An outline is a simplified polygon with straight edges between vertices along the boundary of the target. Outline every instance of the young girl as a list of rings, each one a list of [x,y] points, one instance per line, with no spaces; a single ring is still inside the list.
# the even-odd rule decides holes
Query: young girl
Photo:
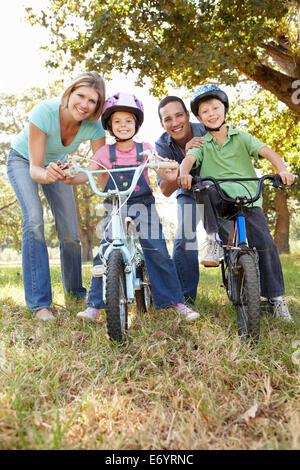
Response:
[[[173,262],[168,253],[159,218],[155,206],[155,202],[150,185],[147,169],[145,169],[139,180],[136,188],[123,208],[122,216],[128,215],[133,219],[137,219],[139,223],[138,235],[143,251],[150,280],[154,304],[157,309],[172,307],[180,314],[183,320],[188,321],[196,319],[200,315],[184,305],[184,298]],[[134,142],[133,138],[142,124],[144,115],[142,103],[133,95],[118,93],[106,100],[103,108],[102,125],[116,140],[116,144],[106,145],[97,151],[88,166],[88,170],[97,170],[103,166],[107,168],[130,167],[144,163],[145,159],[141,152],[153,148],[147,143],[139,144]],[[88,297],[86,310],[78,313],[78,317],[94,321],[98,320],[101,309],[105,309],[102,291],[102,277],[93,277],[91,283]],[[118,187],[122,187],[125,181],[131,184],[132,172],[113,172],[113,177]],[[116,188],[112,179],[107,173],[99,174],[99,184],[107,190]],[[103,229],[104,238],[108,237],[105,229],[110,219],[111,204],[105,202],[106,216],[104,220]],[[78,184],[87,180],[87,175],[80,174],[73,177],[68,183],[73,184]],[[94,260],[94,266],[101,264],[98,254]]]

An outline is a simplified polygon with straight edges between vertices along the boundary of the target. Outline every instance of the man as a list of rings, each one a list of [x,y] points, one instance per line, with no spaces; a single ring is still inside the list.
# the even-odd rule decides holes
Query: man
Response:
[[[199,279],[198,249],[196,231],[197,226],[201,218],[199,209],[196,204],[192,190],[178,188],[177,182],[171,182],[163,181],[158,177],[160,188],[163,194],[168,197],[177,190],[176,196],[177,200],[177,215],[178,221],[173,250],[173,258],[186,301],[193,305],[196,298]],[[183,101],[179,98],[175,96],[168,96],[159,103],[158,110],[161,124],[165,131],[155,143],[156,150],[160,156],[176,160],[179,164],[183,160],[187,151],[193,147],[201,147],[204,143],[201,138],[206,132],[205,127],[199,123],[191,123],[189,120],[189,114]],[[190,173],[196,175],[195,170]]]

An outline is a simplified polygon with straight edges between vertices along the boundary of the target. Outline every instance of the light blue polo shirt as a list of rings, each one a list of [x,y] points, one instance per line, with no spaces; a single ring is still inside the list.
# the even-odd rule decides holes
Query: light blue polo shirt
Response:
[[[50,162],[65,161],[65,155],[75,153],[81,142],[88,140],[97,140],[105,136],[105,132],[100,121],[94,122],[83,120],[77,133],[74,139],[70,145],[64,146],[61,141],[60,117],[59,115],[60,99],[56,98],[39,103],[32,109],[29,120],[22,131],[16,137],[12,144],[12,148],[21,154],[25,158],[29,160],[28,135],[29,135],[29,122],[31,122],[46,134],[45,166],[49,165]]]

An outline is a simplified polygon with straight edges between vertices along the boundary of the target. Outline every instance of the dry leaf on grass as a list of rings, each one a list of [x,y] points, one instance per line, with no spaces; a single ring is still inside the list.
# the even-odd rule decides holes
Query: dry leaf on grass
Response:
[[[251,419],[255,418],[256,414],[258,410],[258,405],[256,404],[250,408],[241,416],[246,422],[248,424],[250,420]]]

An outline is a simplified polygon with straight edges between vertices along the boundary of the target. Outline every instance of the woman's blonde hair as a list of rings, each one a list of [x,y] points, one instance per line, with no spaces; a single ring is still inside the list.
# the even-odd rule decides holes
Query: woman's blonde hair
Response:
[[[93,88],[98,94],[98,102],[95,111],[88,120],[94,122],[99,120],[105,100],[105,85],[104,81],[100,75],[94,71],[89,72],[85,72],[81,74],[72,81],[65,90],[61,98],[61,104],[65,109],[68,105],[69,99],[71,93],[81,86],[85,86]]]

